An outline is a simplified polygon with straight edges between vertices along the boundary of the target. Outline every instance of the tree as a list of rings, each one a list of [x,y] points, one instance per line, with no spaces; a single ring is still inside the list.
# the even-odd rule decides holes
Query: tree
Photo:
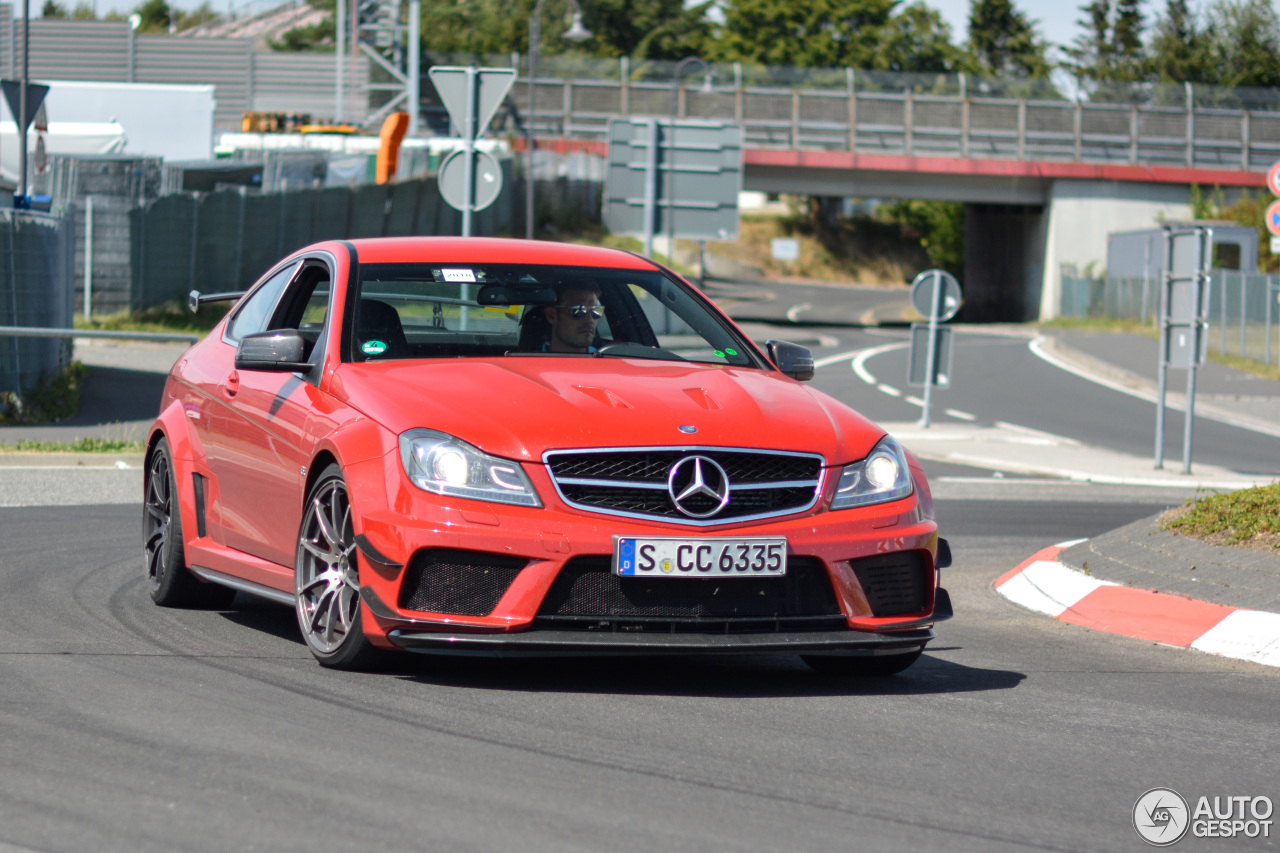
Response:
[[[64,19],[69,17],[66,7],[56,0],[44,0],[41,11],[42,18],[60,19]]]
[[[1086,31],[1064,50],[1068,58],[1067,64],[1079,79],[1095,82],[1133,82],[1147,77],[1146,58],[1142,42],[1144,22],[1140,6],[1142,0],[1117,0],[1113,6],[1112,0],[1092,0],[1080,8],[1085,17],[1076,22]]]
[[[769,65],[791,65],[805,67],[846,67],[887,70],[945,70],[953,64],[955,55],[950,48],[950,32],[937,13],[917,2],[894,15],[899,0],[726,0],[722,6],[725,23],[707,49],[714,59]]]
[[[710,23],[706,17],[713,0],[686,7],[682,0],[591,0],[584,8],[585,25],[593,32],[594,54],[600,56],[627,56],[634,59],[677,60],[685,56],[702,54],[710,37]]]
[[[883,30],[883,42],[880,61],[874,66],[885,70],[941,73],[951,71],[959,64],[961,53],[953,44],[950,27],[937,11],[920,2],[916,1],[891,18]]]
[[[78,0],[73,9],[71,15],[72,19],[79,20],[96,20],[97,16],[93,5],[87,0]]]
[[[1187,0],[1168,0],[1165,14],[1157,20],[1149,51],[1151,72],[1161,81],[1173,83],[1194,82],[1209,82],[1218,76],[1212,66],[1212,36],[1207,27],[1201,27]]]
[[[1034,24],[1009,0],[973,0],[969,15],[968,65],[974,72],[991,77],[1021,77],[1042,78],[1048,76],[1051,67],[1046,56],[1046,44],[1036,33]]]
[[[172,22],[172,11],[166,0],[145,0],[133,10],[141,17],[141,22],[138,28],[138,32],[147,33],[167,32]]]
[[[1280,86],[1280,21],[1270,0],[1219,0],[1213,8],[1212,16],[1214,21],[1212,66],[1217,72],[1217,79],[1212,81],[1225,86],[1250,86],[1263,87]]]

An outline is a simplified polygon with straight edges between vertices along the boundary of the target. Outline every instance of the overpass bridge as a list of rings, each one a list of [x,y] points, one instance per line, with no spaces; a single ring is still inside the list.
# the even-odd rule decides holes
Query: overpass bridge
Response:
[[[650,63],[635,69],[626,61],[597,61],[587,70],[561,59],[553,66],[538,65],[536,113],[528,113],[527,85],[517,85],[510,96],[513,109],[541,137],[566,138],[603,146],[609,120],[624,115],[733,121],[744,128],[743,189],[767,192],[862,198],[950,200],[966,203],[966,311],[971,319],[1022,320],[1056,316],[1062,265],[1105,265],[1106,233],[1191,218],[1191,187],[1221,188],[1229,201],[1243,190],[1265,190],[1264,171],[1280,157],[1280,90],[1225,89],[1187,85],[1130,86],[1073,101],[1047,81],[981,81],[961,75],[903,74],[835,69],[749,69],[735,63],[675,81],[673,63]]]

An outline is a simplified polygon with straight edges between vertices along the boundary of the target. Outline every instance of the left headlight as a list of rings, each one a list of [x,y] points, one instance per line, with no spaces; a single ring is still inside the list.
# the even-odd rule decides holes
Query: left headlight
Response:
[[[846,466],[841,474],[836,493],[831,505],[832,510],[862,506],[897,500],[912,494],[912,484],[905,453],[899,443],[890,436],[885,436],[863,460]]]
[[[532,485],[518,463],[486,454],[474,447],[448,434],[428,429],[414,429],[399,435],[399,446],[402,463],[409,478],[418,487],[437,494],[536,507],[543,506]]]

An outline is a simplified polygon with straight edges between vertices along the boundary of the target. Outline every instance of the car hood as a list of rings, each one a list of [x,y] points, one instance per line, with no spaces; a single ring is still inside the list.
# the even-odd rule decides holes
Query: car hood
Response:
[[[492,360],[470,359],[371,362],[342,365],[334,376],[333,392],[395,434],[421,426],[449,433],[496,456],[539,462],[544,451],[559,448],[656,446],[715,446],[789,450],[820,453],[829,464],[842,464],[864,457],[885,431],[834,399],[776,373],[728,367],[635,359],[560,357],[508,357]],[[694,426],[696,434],[680,430]]]

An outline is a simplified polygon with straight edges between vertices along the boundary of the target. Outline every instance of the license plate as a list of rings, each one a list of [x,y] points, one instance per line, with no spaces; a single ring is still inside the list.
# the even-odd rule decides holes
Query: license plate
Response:
[[[665,577],[700,577],[719,578],[736,576],[751,577],[786,575],[786,538],[716,538],[628,537],[614,536],[613,572],[620,576]]]

